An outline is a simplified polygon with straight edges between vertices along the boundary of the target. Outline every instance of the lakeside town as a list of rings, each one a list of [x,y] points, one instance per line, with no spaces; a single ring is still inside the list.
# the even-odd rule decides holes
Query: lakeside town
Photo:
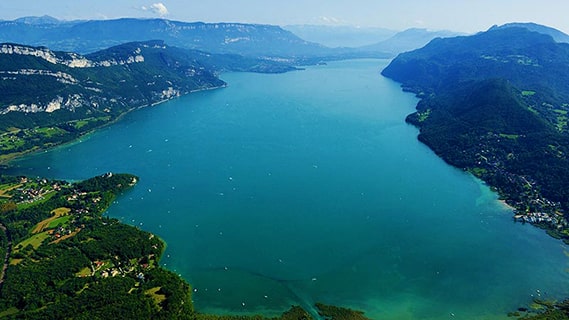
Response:
[[[507,170],[504,165],[505,160],[516,156],[512,153],[504,154],[494,146],[502,140],[513,139],[518,137],[508,137],[501,135],[489,133],[484,138],[479,146],[479,151],[475,153],[475,166],[467,170],[484,181],[492,181],[491,187],[513,211],[513,219],[518,222],[525,223],[530,223],[545,230],[551,236],[569,243],[569,223],[560,202],[552,201],[543,196],[538,183],[531,177],[513,173]]]

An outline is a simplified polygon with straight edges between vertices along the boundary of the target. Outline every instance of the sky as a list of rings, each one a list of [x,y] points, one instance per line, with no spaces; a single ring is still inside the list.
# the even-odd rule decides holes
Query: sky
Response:
[[[412,27],[425,28],[435,30],[450,30],[471,33],[485,30],[496,24],[500,25],[509,22],[534,22],[550,26],[569,34],[569,1],[565,0],[367,0],[197,0],[163,0],[159,1],[129,0],[0,0],[0,19],[11,20],[19,17],[48,15],[64,20],[89,19],[109,19],[125,17],[148,18],[157,17],[190,22],[196,21],[211,22],[235,22],[283,25],[300,24],[335,25],[345,25],[367,27],[381,27],[396,30],[402,30]]]

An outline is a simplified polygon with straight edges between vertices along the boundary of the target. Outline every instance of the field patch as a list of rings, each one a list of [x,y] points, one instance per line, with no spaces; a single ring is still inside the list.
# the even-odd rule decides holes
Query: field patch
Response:
[[[87,277],[91,275],[91,269],[88,267],[86,267],[84,268],[78,272],[76,274],[77,277]]]
[[[33,234],[39,233],[46,229],[55,228],[58,224],[62,224],[68,221],[71,218],[68,215],[71,209],[62,207],[55,209],[51,212],[53,216],[42,221],[37,224],[32,231]]]
[[[7,198],[11,198],[11,196],[7,194],[8,192],[18,188],[22,186],[22,184],[19,184],[15,185],[4,185],[0,186],[0,197]]]
[[[51,242],[52,243],[58,243],[62,241],[70,238],[74,236],[82,230],[79,228],[75,228],[77,229],[69,234],[62,236],[59,238]]]
[[[15,251],[16,252],[30,245],[35,249],[37,249],[45,239],[49,238],[50,236],[47,232],[43,232],[34,235],[24,240],[17,245],[16,244],[14,252]]]
[[[146,294],[152,297],[156,305],[159,306],[160,304],[161,303],[166,300],[166,296],[163,294],[159,294],[161,287],[155,287],[145,291],[145,295]]]

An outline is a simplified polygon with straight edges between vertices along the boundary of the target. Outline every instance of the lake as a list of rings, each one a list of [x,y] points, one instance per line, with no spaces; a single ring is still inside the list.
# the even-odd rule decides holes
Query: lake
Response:
[[[228,73],[221,77],[230,84],[227,88],[193,94],[130,113],[116,123],[74,143],[17,160],[12,173],[76,180],[108,172],[127,172],[140,176],[139,184],[116,201],[106,214],[161,236],[168,244],[162,263],[192,283],[195,308],[201,312],[277,315],[295,303],[307,308],[317,301],[365,310],[367,316],[374,319],[499,319],[521,306],[527,306],[533,297],[552,298],[569,297],[568,248],[536,227],[513,222],[511,210],[501,204],[487,186],[466,173],[448,165],[417,140],[418,129],[404,123],[405,116],[413,111],[418,100],[411,94],[402,92],[398,84],[379,75],[389,60],[354,60],[309,67],[305,70],[283,74]]]

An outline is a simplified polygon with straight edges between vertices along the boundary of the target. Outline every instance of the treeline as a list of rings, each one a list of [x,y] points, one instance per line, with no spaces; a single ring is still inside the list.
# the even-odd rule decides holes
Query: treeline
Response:
[[[89,261],[77,251],[64,252],[55,252],[54,266],[48,266],[49,262],[14,266],[10,267],[9,278],[2,291],[0,302],[4,310],[15,306],[20,312],[8,318],[19,319],[135,319],[192,319],[193,312],[189,294],[189,286],[177,276],[161,268],[156,268],[145,274],[146,279],[142,281],[132,276],[118,276],[105,278],[85,277],[78,277],[73,274]],[[158,305],[146,291],[156,287],[160,287],[159,293],[165,295],[165,300]]]
[[[103,175],[92,178],[75,184],[75,188],[80,191],[85,192],[105,192],[109,191],[115,194],[117,194],[135,184],[138,178],[136,176],[128,174],[118,174],[108,173]]]
[[[81,231],[74,237],[69,240],[70,245],[79,248],[84,255],[91,261],[100,260],[113,260],[116,264],[127,263],[130,259],[137,258],[141,259],[152,255],[156,257],[160,256],[164,247],[162,242],[151,234],[121,223],[114,219],[102,218],[104,219],[94,219],[87,221]]]

